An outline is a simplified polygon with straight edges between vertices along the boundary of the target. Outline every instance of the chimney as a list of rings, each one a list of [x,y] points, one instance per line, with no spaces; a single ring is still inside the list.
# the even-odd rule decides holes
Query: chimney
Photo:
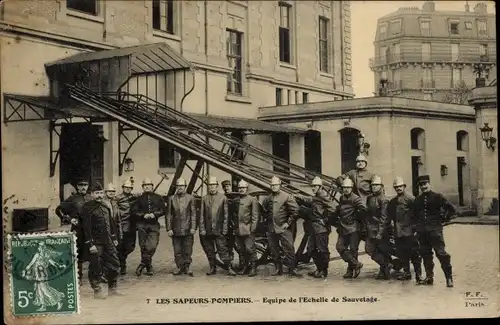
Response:
[[[474,8],[474,12],[478,14],[487,14],[487,5],[484,3],[478,3]]]
[[[466,1],[465,4],[465,12],[470,12],[470,7],[468,3],[468,1]]]
[[[434,1],[426,1],[423,5],[422,10],[428,12],[434,12],[435,10],[435,5]]]

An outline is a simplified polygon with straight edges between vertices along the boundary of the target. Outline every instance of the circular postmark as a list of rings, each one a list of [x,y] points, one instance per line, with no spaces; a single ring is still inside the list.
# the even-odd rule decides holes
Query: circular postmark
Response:
[[[7,259],[8,263],[7,267],[13,278],[17,280],[33,282],[45,282],[60,278],[73,271],[76,257],[74,238],[70,235],[62,236],[47,234],[43,236],[25,236],[18,234],[11,234],[9,255]]]

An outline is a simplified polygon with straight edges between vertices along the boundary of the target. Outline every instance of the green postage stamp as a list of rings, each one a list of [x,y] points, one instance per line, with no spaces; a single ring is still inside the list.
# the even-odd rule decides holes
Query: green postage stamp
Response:
[[[8,234],[8,249],[11,303],[13,316],[27,316],[73,314],[79,313],[80,309],[79,300],[79,287],[77,275],[76,236],[70,232],[58,232],[56,233],[14,234]]]

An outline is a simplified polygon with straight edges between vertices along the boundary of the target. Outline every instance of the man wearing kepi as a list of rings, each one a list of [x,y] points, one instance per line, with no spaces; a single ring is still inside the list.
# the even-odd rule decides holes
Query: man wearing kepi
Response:
[[[311,252],[313,260],[316,266],[316,271],[308,273],[308,275],[318,278],[323,278],[327,277],[330,258],[329,248],[328,250],[329,235],[331,230],[328,220],[329,214],[335,213],[332,203],[327,194],[322,187],[323,186],[322,181],[319,177],[315,177],[311,182],[312,190],[314,196],[295,195],[298,202],[303,203],[311,207],[312,211],[311,218],[312,228],[313,233],[309,236],[307,252]]]
[[[414,222],[414,197],[406,192],[406,185],[404,181],[401,177],[397,177],[393,182],[393,186],[398,196],[391,199],[388,206],[388,216],[393,224],[395,236],[396,252],[397,256],[402,259],[403,267],[403,273],[396,279],[401,280],[411,280],[410,265],[410,260],[413,265],[417,284],[421,279],[422,272],[421,265],[422,261],[418,250],[419,246],[416,236],[414,234],[416,230]]]
[[[267,235],[271,254],[276,266],[276,270],[271,275],[275,276],[283,274],[283,263],[281,255],[281,249],[283,250],[285,262],[288,268],[288,275],[298,277],[302,276],[296,272],[296,262],[293,236],[290,228],[296,221],[298,217],[298,205],[294,198],[286,193],[282,192],[280,188],[281,184],[281,180],[275,176],[272,176],[270,184],[272,193],[263,200],[263,210],[268,229]]]
[[[380,177],[376,175],[371,179],[371,189],[372,193],[367,199],[367,212],[364,219],[366,227],[365,252],[380,266],[380,270],[375,279],[389,279],[390,277],[391,258],[389,253],[390,251],[390,245],[387,231],[389,224],[389,220],[387,214],[387,209],[389,201],[384,194],[382,181]]]
[[[415,199],[414,209],[415,213],[417,236],[420,246],[420,252],[426,273],[426,278],[419,282],[419,284],[426,285],[432,285],[434,276],[433,250],[434,250],[443,270],[446,280],[447,287],[453,287],[451,256],[445,251],[445,243],[443,233],[443,227],[442,223],[448,221],[457,215],[457,211],[453,205],[441,194],[431,190],[430,178],[429,175],[423,175],[418,177],[418,182],[422,193]],[[441,210],[444,210],[444,215]]]
[[[256,268],[257,254],[256,256],[255,236],[254,236],[259,220],[259,203],[256,198],[248,195],[248,185],[246,181],[242,180],[238,184],[238,190],[240,197],[235,200],[235,205],[237,210],[234,216],[234,220],[236,240],[236,245],[238,246],[240,254],[240,264],[243,266],[238,275],[244,275],[248,273],[249,278],[257,274]]]
[[[118,250],[121,268],[120,269],[120,274],[125,275],[127,272],[126,260],[129,254],[130,254],[134,251],[136,243],[137,231],[135,222],[132,217],[130,210],[131,206],[136,199],[136,197],[132,193],[133,186],[130,180],[127,179],[122,186],[123,192],[116,197],[117,208],[119,209],[122,233],[122,237],[119,243],[119,248]]]
[[[343,260],[348,263],[347,271],[343,277],[346,278],[357,278],[363,265],[362,263],[358,261],[358,251],[360,240],[360,220],[365,212],[366,214],[366,207],[361,198],[353,193],[353,183],[351,179],[347,178],[342,183],[342,191],[343,193],[339,201],[339,204],[336,209],[338,238],[336,245],[336,249]]]
[[[194,198],[192,195],[186,193],[186,182],[182,177],[176,180],[176,193],[169,198],[168,202],[166,218],[165,218],[167,234],[172,238],[175,260],[178,270],[174,271],[172,275],[179,275],[186,274],[193,277],[193,272],[189,269],[192,262],[193,235],[195,234],[197,226],[196,221],[196,212]]]
[[[156,251],[159,242],[160,230],[160,225],[158,221],[160,217],[165,215],[165,204],[163,197],[153,192],[153,183],[149,178],[145,178],[142,184],[143,192],[135,201],[131,208],[131,213],[135,218],[137,225],[139,244],[141,251],[141,261],[136,270],[136,275],[140,276],[146,267],[146,274],[150,276],[154,274],[152,263],[152,259]]]
[[[70,230],[76,234],[77,256],[78,277],[80,281],[80,286],[82,283],[83,263],[86,259],[87,248],[84,244],[85,240],[82,225],[82,216],[81,212],[84,204],[92,200],[91,195],[87,194],[89,183],[83,179],[77,182],[77,193],[70,196],[56,208],[55,212],[62,220],[65,218],[70,218],[71,226]]]
[[[93,200],[84,205],[82,211],[82,225],[85,236],[85,244],[89,252],[89,258],[90,262],[89,269],[89,280],[96,299],[101,299],[105,298],[102,292],[100,284],[102,269],[106,270],[106,276],[108,284],[108,295],[122,295],[117,289],[117,279],[120,266],[117,250],[118,240],[118,226],[115,219],[112,217],[109,205],[104,202],[104,192],[101,184],[96,183],[92,190]]]
[[[212,275],[216,274],[216,254],[218,253],[223,262],[228,269],[228,275],[236,275],[232,268],[227,244],[228,220],[228,207],[225,195],[217,191],[218,183],[216,177],[210,177],[208,181],[208,194],[203,197],[202,202],[202,214],[200,218],[199,228],[200,240],[203,249],[208,259],[210,268],[206,275]]]

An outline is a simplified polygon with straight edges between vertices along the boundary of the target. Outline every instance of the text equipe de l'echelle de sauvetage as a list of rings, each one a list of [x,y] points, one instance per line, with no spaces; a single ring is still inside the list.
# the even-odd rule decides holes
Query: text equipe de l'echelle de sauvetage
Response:
[[[173,298],[156,298],[146,299],[147,304],[152,304],[165,305],[176,304],[180,305],[185,304],[244,304],[259,303],[272,305],[276,304],[305,303],[374,303],[380,300],[376,297],[371,296],[361,297],[350,297],[346,296],[338,297],[317,297],[299,296],[297,297],[264,297],[261,299],[255,299],[248,297],[214,297],[192,298],[183,297]]]

